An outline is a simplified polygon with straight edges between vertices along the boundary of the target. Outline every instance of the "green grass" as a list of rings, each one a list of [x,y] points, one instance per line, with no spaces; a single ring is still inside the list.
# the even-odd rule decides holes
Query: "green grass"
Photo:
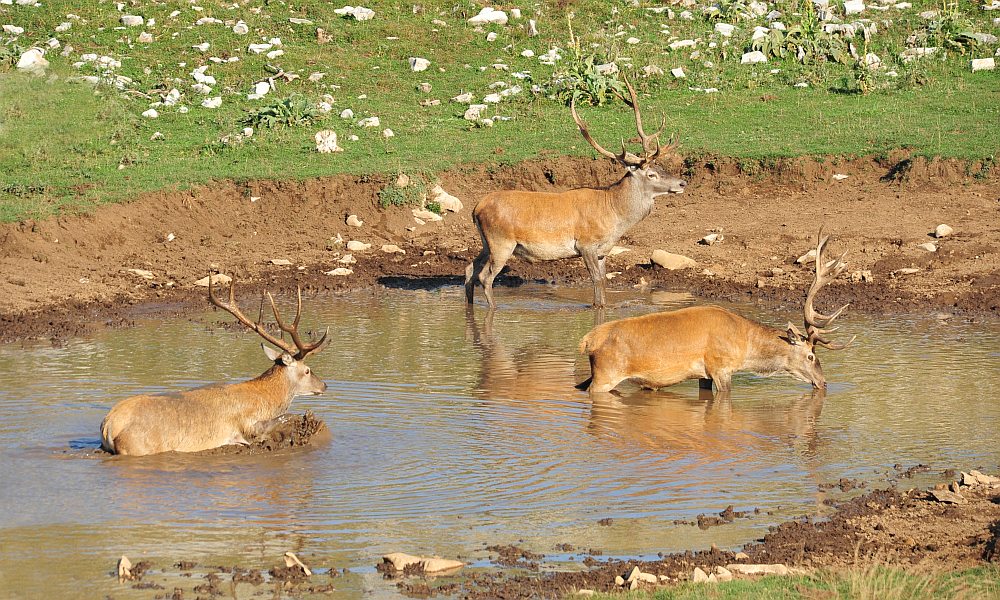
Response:
[[[1000,570],[996,567],[984,567],[943,574],[925,574],[905,572],[899,569],[880,567],[870,567],[846,572],[822,572],[814,575],[785,577],[770,576],[758,579],[736,580],[724,583],[710,584],[685,583],[664,588],[653,593],[635,592],[626,594],[598,595],[598,599],[657,600],[853,600],[969,599],[985,600],[1000,598]]]
[[[518,21],[477,32],[465,22],[479,7],[470,2],[426,1],[424,11],[413,15],[412,2],[372,1],[376,19],[359,23],[333,14],[339,4],[305,0],[292,6],[279,2],[252,3],[232,11],[230,2],[204,1],[200,13],[183,3],[141,4],[125,10],[157,21],[155,27],[121,29],[113,3],[80,4],[53,0],[38,7],[0,6],[0,21],[26,28],[22,36],[0,35],[0,222],[84,210],[97,203],[126,200],[142,192],[200,184],[216,179],[299,179],[341,173],[436,172],[466,163],[517,162],[541,155],[591,155],[562,103],[527,91],[532,84],[544,84],[571,59],[569,22],[553,2],[522,6],[526,17],[537,18],[541,35],[531,39]],[[624,2],[577,0],[572,27],[583,53],[630,65],[650,122],[662,110],[669,130],[678,132],[686,155],[708,153],[756,160],[799,155],[873,155],[904,147],[916,154],[974,160],[994,158],[1000,145],[1000,72],[969,73],[968,57],[993,55],[994,48],[985,46],[966,56],[955,52],[905,65],[897,59],[908,37],[927,28],[917,12],[941,7],[933,0],[917,0],[912,10],[862,15],[891,22],[863,49],[878,53],[899,78],[876,77],[876,91],[860,94],[852,66],[821,62],[802,65],[791,59],[753,67],[738,64],[757,21],[740,21],[733,38],[712,37],[713,22],[695,13],[694,21],[670,20]],[[238,136],[251,112],[297,93],[314,103],[332,95],[333,110],[307,125],[258,128],[250,139]],[[465,107],[447,100],[466,90],[481,99],[498,80],[527,89],[489,111],[515,119],[480,128],[460,118]],[[595,136],[609,146],[635,134],[630,112],[618,102],[580,109]],[[53,37],[75,48],[68,57],[49,51],[52,78],[31,78],[12,71],[19,51]],[[115,73],[132,79],[126,91],[66,81],[70,76],[97,74],[93,65],[72,66],[85,53],[113,56],[123,64]],[[218,81],[210,95],[224,98],[221,109],[202,108],[190,72],[202,64]],[[300,75],[259,101],[245,98],[251,86],[279,69]],[[171,88],[180,89],[187,114],[163,105],[156,120],[139,115]],[[345,153],[316,154],[312,135],[324,127],[336,130]],[[977,3],[964,0],[958,6],[983,32],[999,32]],[[284,55],[272,59],[247,51],[247,45],[280,36]],[[519,54],[526,48],[540,55],[553,46],[562,47],[563,61],[552,68]],[[200,17],[246,21],[252,33],[241,37],[222,24],[192,25]],[[692,60],[690,49],[670,51],[670,40],[700,37],[699,57]],[[412,73],[406,60],[413,55],[432,60],[429,71]],[[784,0],[776,4],[790,26],[800,0]],[[649,64],[661,67],[667,74],[643,79],[634,71]],[[54,33],[69,12],[80,16],[68,32]],[[381,127],[361,128],[357,119],[379,115]],[[314,28],[324,28],[333,40],[320,46]],[[674,81],[668,70],[681,66],[689,78]],[[153,44],[137,43],[144,29],[155,35]],[[311,18],[313,25],[291,25],[289,17]],[[238,62],[216,64],[209,57],[240,57]],[[434,85],[430,95],[416,89],[420,81]],[[419,106],[428,97],[443,100],[439,106]],[[531,71],[529,80],[515,80],[511,73]],[[205,53],[190,47],[203,41],[212,45]],[[356,113],[349,121],[338,116],[347,107]],[[319,82],[307,81],[312,72],[327,73]],[[692,91],[689,87],[720,89],[716,94]],[[385,140],[380,131],[388,126],[396,136]],[[508,64],[508,72],[492,68],[494,62]],[[500,37],[492,43],[485,40],[490,30]],[[624,43],[634,35],[640,44]]]

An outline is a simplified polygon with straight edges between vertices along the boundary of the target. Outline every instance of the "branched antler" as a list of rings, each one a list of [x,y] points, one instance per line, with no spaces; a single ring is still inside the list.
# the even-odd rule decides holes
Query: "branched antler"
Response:
[[[806,338],[812,345],[819,345],[832,350],[837,350],[845,348],[853,342],[854,338],[844,344],[831,342],[823,336],[836,330],[836,327],[829,327],[832,323],[850,304],[845,304],[828,316],[815,310],[814,305],[815,296],[821,288],[830,283],[846,269],[847,265],[843,261],[846,252],[836,259],[826,261],[822,255],[830,236],[822,236],[822,228],[817,237],[817,242],[815,262],[815,277],[808,291],[804,306],[804,320],[807,332]]]

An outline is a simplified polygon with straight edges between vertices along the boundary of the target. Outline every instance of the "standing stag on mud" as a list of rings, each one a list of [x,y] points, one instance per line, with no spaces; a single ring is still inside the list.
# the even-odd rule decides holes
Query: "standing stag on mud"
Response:
[[[613,159],[626,168],[625,175],[617,182],[604,188],[579,188],[557,193],[509,190],[494,192],[484,197],[474,210],[473,218],[482,239],[483,249],[466,270],[465,282],[467,302],[472,304],[475,284],[482,285],[490,308],[495,308],[492,286],[495,279],[512,255],[534,262],[581,256],[594,284],[594,306],[605,305],[605,257],[625,232],[652,212],[655,197],[671,193],[682,193],[686,185],[684,180],[668,176],[653,164],[663,150],[672,151],[677,145],[672,141],[662,149],[658,140],[663,127],[651,135],[645,134],[635,89],[626,81],[643,150],[641,157],[629,152],[622,141],[622,153],[616,154],[603,148],[591,136],[586,125],[575,112],[575,101],[571,103],[571,113],[583,137],[599,154]]]
[[[817,345],[836,350],[850,345],[831,342],[823,336],[835,330],[828,327],[848,306],[843,306],[828,316],[813,309],[816,293],[843,272],[846,267],[842,257],[826,262],[823,253],[829,238],[822,235],[817,242],[815,278],[808,291],[804,306],[805,336],[790,322],[784,331],[750,320],[717,306],[699,306],[623,319],[595,327],[580,342],[580,351],[589,355],[592,377],[578,386],[596,392],[608,392],[624,380],[631,380],[646,388],[666,387],[687,379],[699,378],[704,388],[714,382],[719,391],[729,391],[733,373],[747,371],[763,375],[788,374],[819,389],[826,388],[826,383],[819,360],[813,351]]]
[[[147,455],[170,451],[193,452],[233,444],[249,444],[254,438],[267,433],[287,410],[294,397],[304,395],[317,395],[325,391],[327,385],[304,364],[305,357],[321,350],[326,343],[328,330],[317,343],[304,343],[298,332],[302,304],[300,288],[295,318],[290,326],[283,322],[271,294],[266,293],[279,328],[290,335],[293,345],[267,332],[263,325],[264,297],[262,297],[257,322],[253,322],[244,315],[234,300],[234,284],[230,285],[228,303],[215,297],[210,275],[209,282],[209,299],[212,304],[230,313],[241,323],[261,336],[264,340],[281,350],[274,350],[262,344],[265,355],[275,363],[256,379],[234,384],[217,384],[182,392],[157,395],[138,395],[123,400],[113,407],[101,425],[102,447],[112,453],[126,455]]]

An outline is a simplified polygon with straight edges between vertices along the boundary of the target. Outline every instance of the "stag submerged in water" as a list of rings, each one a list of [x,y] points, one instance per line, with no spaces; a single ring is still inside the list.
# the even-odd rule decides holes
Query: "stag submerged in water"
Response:
[[[236,384],[217,384],[181,392],[158,395],[139,395],[124,399],[114,406],[101,424],[102,446],[108,452],[125,455],[147,455],[171,451],[194,452],[232,444],[246,444],[269,431],[285,413],[296,396],[321,394],[327,387],[304,362],[306,357],[321,350],[327,342],[327,333],[315,343],[305,343],[299,335],[298,328],[302,305],[300,289],[298,293],[297,312],[291,325],[287,325],[281,318],[272,296],[266,293],[279,329],[291,335],[292,345],[267,332],[262,324],[264,301],[263,296],[257,322],[253,322],[243,314],[234,299],[234,285],[230,285],[228,303],[215,297],[210,276],[209,281],[209,299],[212,304],[230,313],[240,322],[280,350],[275,350],[261,344],[265,354],[274,364],[257,378]]]
[[[578,386],[593,392],[608,392],[627,379],[647,388],[665,387],[687,379],[700,378],[703,387],[714,385],[721,391],[729,391],[733,373],[745,371],[766,375],[784,373],[811,384],[816,389],[826,388],[826,380],[814,348],[842,349],[848,345],[831,342],[823,336],[833,331],[829,326],[848,306],[843,306],[828,316],[815,311],[814,300],[819,290],[840,275],[846,267],[842,257],[827,262],[823,255],[829,237],[820,236],[817,244],[815,277],[808,291],[804,306],[805,335],[790,322],[784,331],[750,320],[717,306],[697,306],[674,311],[650,314],[607,323],[594,328],[580,342],[580,351],[589,355],[592,377]]]
[[[467,303],[472,303],[476,284],[482,285],[491,310],[496,307],[492,288],[494,280],[512,255],[534,262],[581,256],[594,283],[594,306],[605,305],[605,256],[623,235],[651,212],[656,196],[683,192],[687,183],[683,180],[667,176],[653,163],[663,151],[672,152],[677,146],[672,141],[666,147],[660,147],[659,136],[663,128],[651,135],[645,134],[635,89],[626,81],[643,150],[642,156],[628,152],[623,141],[621,154],[612,153],[601,146],[592,138],[586,125],[576,113],[575,103],[571,103],[571,113],[584,138],[600,155],[613,159],[627,169],[619,182],[603,188],[580,188],[556,193],[509,190],[490,193],[474,209],[473,218],[482,239],[483,249],[466,270],[465,283]]]

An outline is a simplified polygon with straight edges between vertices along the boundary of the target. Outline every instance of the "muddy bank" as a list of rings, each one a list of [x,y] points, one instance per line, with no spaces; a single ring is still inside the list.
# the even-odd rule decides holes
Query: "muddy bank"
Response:
[[[464,201],[465,209],[440,221],[417,224],[409,207],[379,208],[378,194],[391,180],[377,176],[324,178],[302,182],[224,182],[187,191],[152,193],[127,204],[100,207],[91,214],[0,225],[0,339],[7,341],[35,337],[63,340],[95,327],[128,326],[138,315],[179,310],[205,302],[205,290],[192,284],[214,268],[236,276],[248,292],[268,288],[285,293],[300,284],[307,293],[351,290],[377,286],[420,288],[457,284],[480,243],[469,213],[480,197],[496,189],[556,190],[613,183],[620,173],[610,162],[579,158],[559,158],[510,166],[462,167],[439,175],[444,188]],[[845,252],[856,281],[837,283],[824,292],[823,303],[852,302],[852,310],[880,313],[934,311],[996,317],[1000,306],[1000,180],[975,166],[955,161],[928,161],[896,156],[882,160],[799,159],[763,164],[711,158],[676,160],[667,169],[690,179],[686,193],[659,200],[652,214],[620,240],[629,251],[607,259],[611,289],[636,286],[692,293],[707,300],[749,300],[772,306],[799,304],[812,270],[793,261],[809,249],[820,225],[835,238],[831,250]],[[514,258],[498,281],[501,302],[504,287],[532,280],[574,285],[590,283],[580,259],[532,265]],[[658,248],[692,257],[699,267],[673,272],[650,266],[649,257]],[[348,251],[338,239],[371,243],[369,250],[352,253],[357,263],[340,263]],[[930,234],[940,222],[954,227],[954,234],[938,241]],[[697,243],[710,231],[723,232],[725,241],[709,246]],[[354,271],[346,277],[323,274],[343,265]],[[351,213],[365,222],[359,229],[345,224]],[[395,244],[406,254],[381,252],[382,244]],[[927,241],[937,244],[934,253],[918,248]],[[272,259],[285,259],[289,265],[273,265]]]

